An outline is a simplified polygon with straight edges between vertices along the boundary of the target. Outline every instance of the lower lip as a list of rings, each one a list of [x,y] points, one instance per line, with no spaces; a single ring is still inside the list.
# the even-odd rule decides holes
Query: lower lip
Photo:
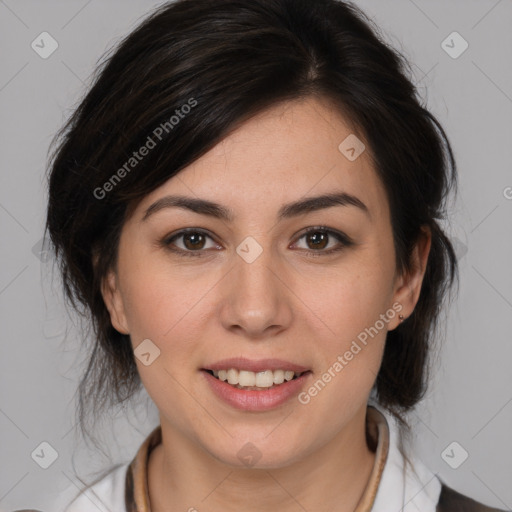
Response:
[[[216,378],[205,370],[201,370],[214,393],[220,398],[230,405],[238,409],[249,411],[262,411],[269,410],[283,404],[299,393],[304,386],[306,381],[311,374],[310,370],[299,377],[269,389],[260,391],[239,389],[226,382]]]

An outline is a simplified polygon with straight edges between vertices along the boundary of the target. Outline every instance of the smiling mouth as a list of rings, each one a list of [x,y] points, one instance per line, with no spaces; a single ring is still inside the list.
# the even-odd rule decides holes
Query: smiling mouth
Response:
[[[256,391],[264,391],[278,387],[311,372],[310,370],[298,372],[279,370],[268,370],[260,372],[253,372],[242,370],[238,370],[231,368],[228,370],[216,370],[202,369],[217,379],[238,389]]]

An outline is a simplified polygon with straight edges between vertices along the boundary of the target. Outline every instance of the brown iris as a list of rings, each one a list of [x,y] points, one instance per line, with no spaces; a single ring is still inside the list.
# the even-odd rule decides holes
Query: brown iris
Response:
[[[328,234],[325,233],[320,231],[315,231],[308,234],[307,234],[306,238],[308,241],[313,240],[314,248],[317,248],[324,249],[328,242]]]

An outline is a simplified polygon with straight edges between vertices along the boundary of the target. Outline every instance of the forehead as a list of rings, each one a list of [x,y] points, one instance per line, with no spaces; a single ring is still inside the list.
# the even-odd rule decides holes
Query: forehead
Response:
[[[176,194],[208,199],[228,206],[235,216],[246,216],[256,213],[255,208],[276,212],[282,204],[304,197],[340,191],[358,196],[378,216],[386,213],[387,207],[384,189],[373,167],[368,146],[350,124],[332,104],[325,100],[310,98],[276,105],[247,120],[204,155],[174,176],[143,199],[137,209],[140,218],[151,203],[167,194]]]

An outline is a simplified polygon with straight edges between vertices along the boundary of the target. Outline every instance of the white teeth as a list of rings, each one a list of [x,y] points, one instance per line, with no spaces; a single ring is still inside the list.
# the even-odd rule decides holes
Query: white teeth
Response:
[[[282,370],[275,370],[273,373],[273,380],[274,384],[282,384],[284,381],[284,371]]]
[[[293,379],[295,375],[299,376],[302,372],[294,372],[289,370],[285,371],[280,369],[275,371],[267,370],[260,372],[253,372],[231,368],[226,370],[214,370],[213,373],[215,377],[222,381],[226,381],[230,384],[235,386],[250,387],[268,388],[274,385],[282,384],[285,380],[289,381]]]
[[[238,374],[239,374],[238,370],[230,368],[227,372],[227,379],[228,383],[234,385],[238,384]]]
[[[258,372],[255,376],[255,385],[258,387],[269,387],[273,386],[274,382],[273,383],[274,378],[273,373],[271,370],[267,370],[262,372]],[[242,383],[239,384],[243,385]]]
[[[256,384],[256,373],[242,370],[238,372],[238,382],[235,383],[241,386],[255,386]]]

